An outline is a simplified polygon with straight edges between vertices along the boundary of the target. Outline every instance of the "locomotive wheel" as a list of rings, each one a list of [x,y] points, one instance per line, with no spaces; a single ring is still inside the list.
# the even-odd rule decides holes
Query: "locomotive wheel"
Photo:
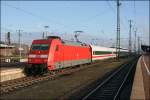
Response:
[[[47,65],[45,64],[41,64],[39,69],[40,71],[40,75],[44,75],[43,74],[48,72]]]
[[[39,75],[43,75],[44,74],[44,70],[43,66],[40,66],[39,69]]]
[[[42,65],[39,65],[36,67],[36,71],[37,75],[43,75],[44,74],[44,70]]]
[[[43,75],[44,73],[44,69],[42,65],[34,65],[33,70],[33,74],[34,76],[39,75]]]
[[[38,66],[38,75],[43,75],[43,74],[48,72],[47,65],[46,64],[42,64]]]
[[[27,76],[33,75],[32,74],[32,68],[30,68],[26,66],[25,65],[24,72]]]
[[[34,72],[32,72],[34,76],[38,75],[38,65],[34,65],[33,70],[32,71]]]

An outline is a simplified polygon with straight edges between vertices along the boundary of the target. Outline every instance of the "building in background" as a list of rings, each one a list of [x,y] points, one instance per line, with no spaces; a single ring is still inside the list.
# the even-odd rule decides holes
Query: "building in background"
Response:
[[[3,57],[13,56],[15,52],[15,46],[11,45],[3,44],[1,42],[0,47],[0,56]]]
[[[5,62],[9,62],[13,61],[11,62],[18,61],[21,59],[26,59],[27,57],[27,56],[29,49],[28,45],[24,44],[21,44],[21,48],[20,49],[20,44],[16,43],[7,44],[7,43],[1,41],[0,44],[0,61]],[[21,57],[20,55],[19,48],[21,51]]]
[[[146,45],[141,45],[141,48],[144,53],[149,54],[150,54],[150,46]]]

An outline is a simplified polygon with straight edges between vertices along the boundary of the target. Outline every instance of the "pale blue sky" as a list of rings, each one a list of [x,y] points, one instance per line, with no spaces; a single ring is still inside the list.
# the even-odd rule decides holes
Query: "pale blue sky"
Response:
[[[111,38],[115,40],[116,36],[116,1],[2,1],[1,4],[1,34],[3,40],[4,38],[4,33],[11,30],[13,39],[15,41],[16,34],[16,30],[21,29],[24,33],[25,31],[23,41],[29,41],[30,35],[32,32],[32,38],[35,38],[42,35],[40,34],[36,34],[36,32],[39,33],[45,30],[42,26],[48,25],[49,27],[48,31],[51,32],[56,32],[60,34],[65,33],[71,34],[75,31],[77,30],[81,30],[88,36],[94,36],[98,38],[99,37],[104,39],[104,41]],[[143,37],[143,43],[148,43],[149,31],[149,5],[148,1],[121,1],[122,4],[120,8],[121,12],[121,38],[122,38],[128,38],[129,28],[129,24],[128,20],[131,19],[133,20],[133,25],[135,25],[135,23],[138,30],[138,34]],[[127,39],[123,41],[129,42],[128,41]],[[30,33],[29,35],[26,33]]]

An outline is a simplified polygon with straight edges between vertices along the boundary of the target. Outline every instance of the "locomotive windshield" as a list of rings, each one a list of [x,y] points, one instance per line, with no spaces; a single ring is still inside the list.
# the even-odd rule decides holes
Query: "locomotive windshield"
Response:
[[[49,45],[47,44],[32,44],[31,49],[32,50],[48,50],[49,49]]]

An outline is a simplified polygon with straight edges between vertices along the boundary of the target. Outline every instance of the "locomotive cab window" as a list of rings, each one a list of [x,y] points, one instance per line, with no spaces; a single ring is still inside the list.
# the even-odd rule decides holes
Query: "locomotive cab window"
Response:
[[[47,44],[32,44],[31,49],[32,50],[48,50],[49,49],[49,45]]]

